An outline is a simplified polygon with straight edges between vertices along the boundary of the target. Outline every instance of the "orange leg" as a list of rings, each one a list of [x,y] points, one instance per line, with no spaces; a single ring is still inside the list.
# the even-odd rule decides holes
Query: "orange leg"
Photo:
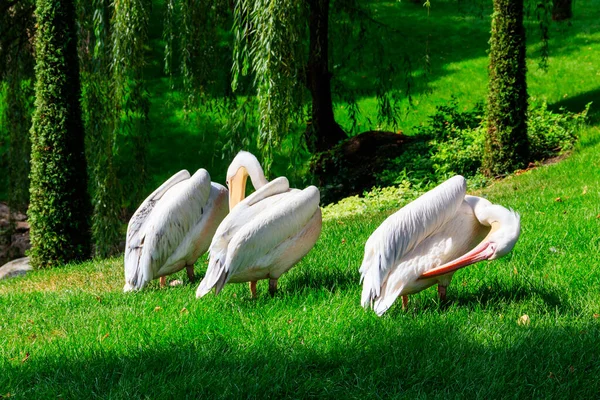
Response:
[[[402,309],[405,310],[407,309],[408,305],[408,296],[406,295],[402,295]]]
[[[272,277],[269,281],[269,292],[272,297],[274,296],[277,290],[277,284],[278,280],[276,279],[272,279]]]
[[[256,287],[257,281],[250,281],[249,284],[252,298],[256,298],[257,297],[256,292]]]
[[[195,278],[194,273],[194,269],[193,265],[189,266],[186,266],[186,270],[188,278],[190,282],[194,282]]]
[[[161,288],[165,286],[166,284],[166,276],[161,276],[160,279],[160,286]]]

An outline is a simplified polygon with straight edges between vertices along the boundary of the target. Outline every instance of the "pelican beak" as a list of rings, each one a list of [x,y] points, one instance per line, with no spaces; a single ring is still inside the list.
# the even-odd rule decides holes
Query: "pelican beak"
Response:
[[[229,180],[229,207],[230,211],[240,202],[245,198],[245,193],[246,183],[248,175],[248,170],[244,167],[240,167],[233,177]]]
[[[490,258],[495,252],[497,246],[488,240],[489,236],[494,232],[499,229],[499,224],[495,222],[492,224],[492,228],[488,234],[475,248],[458,258],[440,266],[430,270],[422,274],[419,279],[435,277],[446,274],[467,266]]]

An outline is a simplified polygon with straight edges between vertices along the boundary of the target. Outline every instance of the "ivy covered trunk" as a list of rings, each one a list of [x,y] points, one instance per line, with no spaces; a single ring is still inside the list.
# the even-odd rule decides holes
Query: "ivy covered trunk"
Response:
[[[525,33],[523,23],[523,0],[494,0],[494,9],[492,20],[490,58],[490,75],[487,118],[488,127],[484,161],[484,172],[489,176],[503,175],[526,166],[528,160],[529,148],[527,133],[527,117],[526,50]]]
[[[30,235],[32,247],[30,252],[31,262],[35,267],[50,267],[88,257],[90,253],[90,231],[88,218],[90,213],[90,201],[87,191],[87,173],[84,144],[84,134],[80,104],[80,84],[74,4],[72,0],[37,0],[36,14],[37,18],[35,108],[31,131],[32,152],[31,159],[29,223],[31,227]]]
[[[308,68],[308,85],[312,98],[312,118],[307,129],[309,148],[314,152],[322,152],[330,149],[340,141],[348,137],[334,119],[331,90],[331,74],[328,68],[329,55],[328,50],[329,0],[309,0],[309,22],[310,38]]]
[[[572,18],[572,0],[553,0],[552,19],[556,21],[560,21]]]

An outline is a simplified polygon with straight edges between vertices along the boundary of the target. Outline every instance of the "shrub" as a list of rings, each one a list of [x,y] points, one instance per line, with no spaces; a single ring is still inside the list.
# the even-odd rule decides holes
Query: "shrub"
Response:
[[[487,129],[482,109],[479,105],[472,111],[460,112],[454,98],[449,105],[438,107],[436,112],[429,120],[429,124],[418,129],[419,134],[430,137],[429,141],[415,143],[399,157],[392,160],[389,167],[377,176],[377,185],[382,186],[397,185],[407,180],[414,189],[427,189],[456,174],[460,174],[466,177],[478,177],[479,184],[485,182],[481,173]],[[589,103],[581,113],[574,113],[563,110],[559,113],[550,111],[545,102],[539,105],[533,104],[529,109],[528,132],[531,153],[530,162],[540,161],[560,154],[572,148],[577,138],[577,133],[581,125],[585,121],[590,106]]]

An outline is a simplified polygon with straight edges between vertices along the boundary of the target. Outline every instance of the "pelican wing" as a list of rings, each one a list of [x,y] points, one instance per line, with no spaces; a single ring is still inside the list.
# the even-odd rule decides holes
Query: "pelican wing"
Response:
[[[230,277],[246,268],[257,266],[268,262],[265,258],[271,251],[285,241],[297,235],[306,225],[318,209],[320,198],[318,188],[311,186],[301,191],[294,188],[291,192],[280,193],[264,198],[260,201],[248,201],[252,205],[245,209],[238,212],[246,218],[235,232],[231,232],[225,247],[222,241],[217,247],[215,243],[224,239],[215,237],[210,251],[211,256],[206,276],[198,288],[197,297],[201,297],[207,293],[215,286],[217,294]],[[240,209],[241,202],[234,210]]]
[[[210,176],[206,170],[200,169],[186,181],[181,181],[169,188],[156,202],[138,231],[137,258],[126,255],[125,271],[126,281],[132,288],[138,289],[143,287],[146,283],[155,278],[160,268],[175,251],[184,240],[187,233],[202,220],[211,189]]]
[[[289,183],[286,177],[280,177],[268,183],[236,205],[224,219],[217,229],[214,236],[209,249],[211,256],[224,257],[227,251],[228,244],[234,235],[238,232],[240,228],[256,215],[272,204],[273,200],[277,199],[277,197],[265,202],[260,200],[264,200],[279,194],[286,193],[289,189]]]
[[[165,182],[145,199],[135,212],[131,218],[128,225],[126,241],[129,243],[136,243],[135,237],[139,234],[140,229],[147,219],[148,216],[156,204],[169,189],[180,182],[190,178],[190,173],[186,170],[182,170],[175,174]]]
[[[396,267],[403,256],[410,252],[421,242],[436,231],[455,215],[463,200],[466,190],[466,180],[461,176],[455,176],[410,203],[386,219],[369,238],[365,246],[365,253],[360,270],[363,287],[361,303],[365,308],[369,306],[380,297],[382,287],[391,271]],[[421,273],[410,271],[405,280],[417,279]]]

